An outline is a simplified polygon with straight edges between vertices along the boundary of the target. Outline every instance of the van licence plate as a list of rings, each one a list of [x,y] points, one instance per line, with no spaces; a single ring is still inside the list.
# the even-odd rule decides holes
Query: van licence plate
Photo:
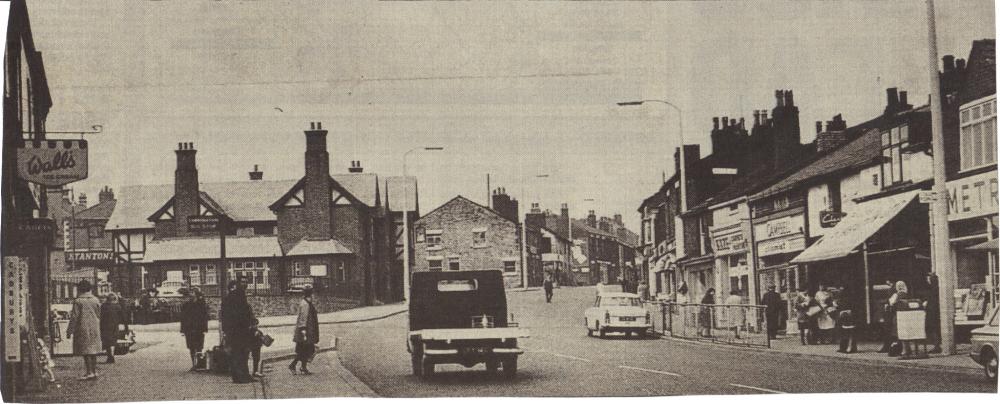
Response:
[[[470,347],[462,349],[464,350],[462,351],[467,354],[485,354],[490,352],[491,350],[490,348],[482,347]]]
[[[624,322],[627,321],[636,321],[636,317],[618,317],[619,320]]]

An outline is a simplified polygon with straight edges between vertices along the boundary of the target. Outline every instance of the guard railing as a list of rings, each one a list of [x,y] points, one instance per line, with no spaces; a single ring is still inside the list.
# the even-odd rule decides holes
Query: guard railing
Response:
[[[764,306],[756,305],[694,304],[654,301],[647,304],[653,315],[655,330],[666,336],[734,345],[770,347],[770,341],[767,331],[767,320],[764,314]]]

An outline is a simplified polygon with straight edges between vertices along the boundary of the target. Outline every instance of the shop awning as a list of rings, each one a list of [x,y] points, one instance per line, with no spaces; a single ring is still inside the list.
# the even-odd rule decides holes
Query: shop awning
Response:
[[[912,191],[862,203],[855,207],[855,212],[850,213],[818,241],[793,259],[790,263],[806,263],[840,258],[848,255],[873,235],[906,207],[916,196],[919,191]]]
[[[970,250],[997,251],[1000,247],[1000,243],[998,243],[999,239],[994,239],[966,248]]]

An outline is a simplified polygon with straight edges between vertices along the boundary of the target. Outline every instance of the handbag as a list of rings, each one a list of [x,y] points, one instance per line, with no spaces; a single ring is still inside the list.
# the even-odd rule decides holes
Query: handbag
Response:
[[[274,338],[269,335],[262,332],[258,331],[257,335],[259,341],[262,345],[266,347],[270,347],[273,343],[274,342]]]

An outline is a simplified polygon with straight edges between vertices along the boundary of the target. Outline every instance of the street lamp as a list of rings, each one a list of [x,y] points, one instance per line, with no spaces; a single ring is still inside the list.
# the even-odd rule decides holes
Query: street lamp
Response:
[[[409,196],[408,183],[407,159],[410,154],[416,151],[443,151],[444,147],[417,147],[409,150],[403,154],[403,179],[404,183],[403,224],[404,246],[403,286],[404,300],[408,301],[410,297],[410,289],[409,285],[410,277],[410,250],[409,245],[411,240],[409,233],[408,215],[409,211],[408,200]]]
[[[680,183],[681,199],[680,208],[681,212],[685,212],[687,204],[686,201],[687,197],[686,188],[686,175],[685,152],[683,132],[683,113],[681,109],[670,102],[663,100],[643,100],[639,101],[618,102],[617,105],[622,106],[639,106],[651,102],[664,104],[674,109],[678,116],[678,133],[681,145],[680,150]]]

